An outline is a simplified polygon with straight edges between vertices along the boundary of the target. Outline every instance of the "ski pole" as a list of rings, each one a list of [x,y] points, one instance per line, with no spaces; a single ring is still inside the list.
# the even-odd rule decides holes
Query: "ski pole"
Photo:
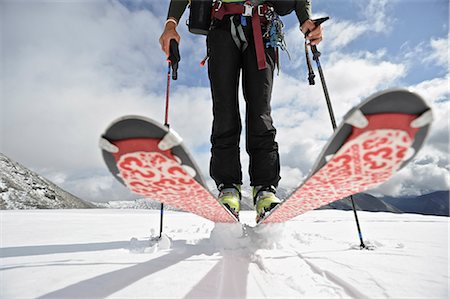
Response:
[[[170,79],[177,80],[178,76],[178,64],[181,59],[180,58],[178,43],[173,38],[170,42],[170,54],[167,60],[168,64],[167,78],[166,93],[165,110],[164,125],[168,128],[170,127],[169,120],[169,107],[170,85]],[[160,205],[160,225],[159,238],[162,238],[163,227],[164,205],[162,202]],[[171,74],[171,69],[172,71],[172,77]]]
[[[321,54],[318,50],[316,45],[310,45],[313,55],[313,59],[316,63],[324,93],[333,129],[335,131],[337,127],[333,109],[328,90],[323,72],[320,61]],[[353,196],[352,194],[350,197],[357,227],[359,239],[360,239],[360,248],[362,249],[366,248],[363,239],[359,221]],[[309,59],[309,55],[307,49],[307,45],[305,41],[305,47],[308,66],[309,73],[309,77],[308,77],[310,85],[315,85],[314,78],[315,76],[312,70]],[[328,17],[312,20],[316,26],[318,26],[330,18]],[[305,37],[310,33],[309,31],[305,33]]]

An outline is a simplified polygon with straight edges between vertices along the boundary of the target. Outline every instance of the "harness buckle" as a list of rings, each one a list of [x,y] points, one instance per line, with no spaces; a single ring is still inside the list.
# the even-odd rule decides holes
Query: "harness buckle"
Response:
[[[244,16],[252,16],[253,8],[254,7],[250,4],[246,3],[243,4],[244,8],[244,12],[241,14]]]
[[[264,5],[258,5],[257,7],[257,11],[258,15],[262,17],[262,16],[266,15],[262,12],[263,6]]]
[[[222,6],[222,1],[218,1],[218,5],[215,9],[216,12],[218,12]]]

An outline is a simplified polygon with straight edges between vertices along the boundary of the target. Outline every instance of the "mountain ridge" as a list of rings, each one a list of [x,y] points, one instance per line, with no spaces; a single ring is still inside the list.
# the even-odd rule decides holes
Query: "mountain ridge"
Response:
[[[49,180],[23,166],[17,162],[13,161],[4,154],[0,153],[0,209],[52,209],[75,208],[96,208],[95,204],[85,201],[62,189]]]
[[[415,197],[390,197],[386,196],[382,197],[376,197],[366,193],[357,194],[353,196],[356,208],[358,210],[377,212],[407,213],[442,216],[450,216],[449,203],[450,192],[447,189],[442,191],[437,191]],[[327,209],[350,210],[352,209],[351,199],[347,197],[320,208],[318,209]]]

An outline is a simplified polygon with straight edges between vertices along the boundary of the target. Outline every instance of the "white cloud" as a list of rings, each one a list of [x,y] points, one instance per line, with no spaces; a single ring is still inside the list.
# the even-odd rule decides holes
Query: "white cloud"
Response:
[[[390,3],[386,0],[369,0],[359,2],[360,8],[360,12],[356,12],[363,16],[362,20],[349,20],[332,18],[326,26],[324,34],[325,39],[322,45],[327,52],[340,49],[346,46],[360,37],[365,34],[371,34],[375,33],[380,34],[386,34],[391,31],[393,25],[393,21],[389,16],[388,6]]]
[[[334,21],[332,20],[325,30],[324,36],[327,40],[323,43],[330,48],[330,50],[342,48],[347,45],[351,42],[355,40],[363,34],[367,32],[371,28],[367,24],[362,22],[356,23],[352,21],[346,20],[340,20]],[[328,39],[327,37],[333,37]]]
[[[393,196],[400,196],[419,195],[429,193],[438,190],[448,190],[450,187],[450,177],[449,173],[450,169],[448,163],[448,158],[443,156],[438,152],[434,152],[430,149],[424,149],[425,154],[420,155],[421,159],[415,161],[400,171],[388,181],[375,189],[371,190],[371,193],[377,195],[379,194]],[[446,160],[447,165],[440,167],[438,166],[442,159]]]
[[[391,87],[401,78],[405,75],[405,68],[404,64],[391,62],[386,59],[377,57],[368,53],[354,53],[345,55],[339,54],[332,55],[330,59],[332,64],[327,67],[327,75],[330,77],[329,82],[329,87],[337,97],[336,103],[339,103],[338,110],[342,114],[344,113],[357,103],[357,102],[378,90]]]
[[[97,201],[104,202],[118,200],[124,200],[140,198],[141,196],[131,193],[127,188],[122,185],[110,175],[94,174],[90,174],[87,176],[83,176],[79,177],[75,176],[71,178],[71,180],[61,185],[66,190],[85,200]]]
[[[449,80],[449,76],[448,75],[442,78],[437,78],[422,82],[409,88],[421,95],[429,104],[433,109],[433,115],[434,119],[427,142],[446,156],[448,156],[449,149],[450,105],[449,101],[450,93],[448,84]]]
[[[198,87],[178,86],[171,96],[170,120],[171,124],[184,139],[190,148],[195,148],[205,146],[209,146],[209,137],[211,133],[212,115],[212,104],[210,88]]]
[[[41,174],[47,179],[54,183],[58,185],[62,185],[66,182],[67,178],[67,174],[65,173],[52,172],[47,174],[44,170]]]
[[[426,55],[424,61],[425,62],[448,67],[448,62],[449,62],[448,58],[449,52],[448,53],[449,45],[449,39],[448,37],[446,38],[439,39],[433,38],[431,39],[429,44],[431,48],[431,55]]]
[[[331,19],[323,25],[324,29],[324,40],[320,43],[320,48],[323,53],[327,53],[327,56],[334,53],[339,55],[344,52],[348,53],[353,50],[345,51],[347,46],[361,37],[365,35],[385,35],[390,33],[394,29],[395,18],[391,17],[389,7],[391,4],[386,0],[381,1],[375,0],[367,0],[365,1],[359,1],[353,5],[360,7],[359,8],[352,19],[341,19],[328,12],[315,12],[311,18],[316,18],[331,15]],[[286,63],[282,63],[282,67],[292,71],[298,72],[299,70],[306,69],[306,65],[304,57],[304,40],[296,25],[286,29],[285,37],[292,60],[287,61],[284,55],[281,55],[281,61]],[[375,52],[353,53],[352,54],[360,57],[371,58],[370,56],[374,56],[385,55],[386,51],[384,49],[380,49]],[[350,55],[347,59],[353,59]]]
[[[156,118],[156,108],[162,107],[164,75],[160,68],[164,66],[163,59],[150,49],[157,47],[158,31],[148,29],[161,27],[157,19],[148,11],[131,12],[116,2],[97,1],[91,3],[65,2],[33,3],[24,2],[1,4],[5,10],[2,33],[3,39],[2,47],[4,68],[2,74],[3,92],[2,118],[3,128],[1,149],[7,154],[36,168],[43,168],[49,165],[59,168],[97,167],[101,165],[95,148],[99,134],[113,118],[126,114],[145,114]]]
[[[416,85],[409,88],[414,91],[420,94],[429,101],[435,104],[442,103],[449,100],[449,92],[450,94],[449,85],[450,76],[448,75],[442,78],[436,78],[429,80],[423,81]]]
[[[0,150],[12,158],[58,182],[62,182],[63,178],[60,174],[65,173],[64,186],[77,195],[89,198],[101,197],[109,193],[128,197],[128,191],[113,182],[105,168],[97,145],[99,136],[112,120],[126,114],[139,114],[158,119],[163,112],[165,85],[165,64],[163,55],[159,48],[158,41],[163,19],[145,10],[130,11],[116,1],[70,2],[27,2],[2,2],[2,70],[1,139]],[[104,176],[86,175],[102,171]],[[84,179],[79,179],[79,173],[84,173]]]
[[[437,66],[444,69],[449,70],[449,53],[448,49],[449,43],[449,35],[445,38],[431,38],[427,41],[423,41],[415,45],[411,45],[409,42],[405,42],[401,47],[402,52],[404,53],[404,57],[402,59],[406,61],[411,66],[417,64],[421,64],[430,67],[430,66],[434,67]]]
[[[290,190],[293,188],[298,187],[303,180],[304,180],[305,176],[298,168],[292,168],[288,166],[283,166],[281,170],[281,176],[283,179],[280,183],[280,187]]]
[[[370,0],[367,2],[363,2],[360,4],[365,6],[363,12],[369,26],[370,30],[377,32],[385,32],[390,30],[390,20],[387,16],[387,8],[391,1],[387,0]]]

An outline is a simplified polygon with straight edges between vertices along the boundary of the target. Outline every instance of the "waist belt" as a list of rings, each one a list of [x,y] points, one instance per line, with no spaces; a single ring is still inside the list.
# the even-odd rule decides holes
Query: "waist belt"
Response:
[[[261,21],[268,21],[265,19],[265,15],[272,7],[264,3],[260,5],[254,6],[250,4],[246,3],[242,4],[228,3],[224,3],[220,1],[214,4],[212,11],[212,18],[215,19],[222,20],[225,15],[241,15],[251,17],[252,21],[252,25],[254,41],[256,52],[258,70],[262,70],[267,68],[265,53],[261,28]]]

